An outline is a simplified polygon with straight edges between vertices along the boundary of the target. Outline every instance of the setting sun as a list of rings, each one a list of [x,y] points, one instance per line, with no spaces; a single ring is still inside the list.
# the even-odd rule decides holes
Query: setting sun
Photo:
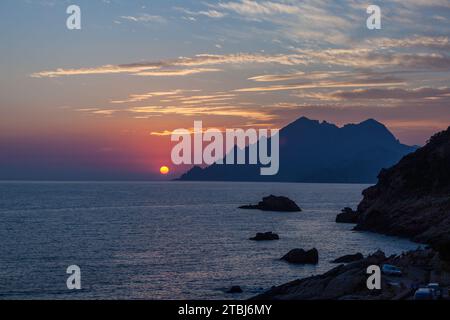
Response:
[[[160,169],[160,173],[164,175],[167,175],[168,174],[170,170],[169,167],[165,166],[162,166]]]

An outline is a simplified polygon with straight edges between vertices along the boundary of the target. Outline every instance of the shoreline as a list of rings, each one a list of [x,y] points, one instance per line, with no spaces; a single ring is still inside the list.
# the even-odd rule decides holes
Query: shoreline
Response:
[[[281,285],[275,286],[259,295],[250,298],[249,300],[409,300],[413,299],[415,290],[430,283],[439,283],[444,292],[443,299],[449,299],[448,292],[450,288],[450,262],[443,261],[437,252],[430,248],[420,249],[399,254],[386,257],[383,251],[378,251],[361,260],[344,264],[340,264],[325,273],[291,281]],[[367,273],[367,268],[372,265],[380,266],[384,264],[388,264],[400,267],[402,271],[402,276],[397,276],[382,274],[381,279],[381,290],[370,290],[367,286],[367,279],[371,275]]]

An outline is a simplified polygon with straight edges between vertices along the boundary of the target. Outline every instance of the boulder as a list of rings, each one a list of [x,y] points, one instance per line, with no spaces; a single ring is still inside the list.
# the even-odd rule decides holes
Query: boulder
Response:
[[[285,255],[280,260],[284,260],[290,263],[301,264],[317,264],[319,259],[318,253],[317,249],[313,248],[313,249],[306,251],[302,249],[294,249],[290,251]]]
[[[266,241],[275,240],[279,240],[279,238],[278,234],[271,232],[267,232],[263,233],[257,233],[255,237],[250,238],[249,240],[260,241]]]
[[[302,211],[298,205],[293,201],[287,197],[270,195],[271,196],[265,197],[256,205],[247,205],[239,207],[241,209],[256,209],[266,211],[289,212],[298,212]]]
[[[243,291],[240,286],[233,286],[226,292],[229,293],[242,293]]]
[[[349,223],[354,224],[358,223],[358,218],[359,216],[357,212],[348,207],[347,207],[343,209],[342,209],[341,213],[336,216],[336,222],[339,223]]]
[[[345,255],[332,261],[332,263],[348,263],[361,260],[365,258],[364,257],[363,254],[359,253],[355,253],[357,254],[349,255]]]

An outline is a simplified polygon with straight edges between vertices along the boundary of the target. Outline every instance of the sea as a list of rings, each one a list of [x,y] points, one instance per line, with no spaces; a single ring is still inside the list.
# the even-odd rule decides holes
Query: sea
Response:
[[[343,255],[360,252],[366,255],[379,249],[390,255],[417,248],[419,244],[403,239],[366,232],[352,231],[353,225],[335,223],[335,217],[344,206],[355,208],[362,198],[361,192],[369,185],[349,184],[250,183],[219,182],[0,182],[0,299],[168,299],[172,300],[187,299],[248,299],[275,285],[326,272],[337,265],[329,262]],[[253,204],[270,194],[287,196],[296,202],[304,211],[287,213],[237,209],[240,205]],[[293,265],[279,259],[293,248],[318,249],[320,262],[316,265]],[[80,268],[81,290],[71,290],[67,288],[68,267],[74,265]],[[275,231],[280,237],[279,241],[258,242],[248,240],[257,233]],[[244,293],[232,294],[226,293],[231,286],[240,286]]]

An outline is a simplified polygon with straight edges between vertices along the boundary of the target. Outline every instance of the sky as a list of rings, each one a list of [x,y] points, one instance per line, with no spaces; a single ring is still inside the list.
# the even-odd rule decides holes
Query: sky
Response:
[[[205,128],[280,128],[302,116],[343,125],[373,118],[383,123],[405,144],[423,145],[432,134],[450,126],[450,0],[335,1],[317,0],[252,1],[248,0],[197,1],[74,0],[1,0],[0,8],[0,180],[85,180],[160,179],[159,168],[167,164],[172,170],[166,179],[175,177],[187,168],[174,168],[170,163],[170,132],[178,128],[191,129],[195,120],[202,120]],[[381,7],[381,30],[369,30],[366,25],[367,8],[371,3]],[[81,8],[81,30],[68,30],[66,8],[73,3]]]

